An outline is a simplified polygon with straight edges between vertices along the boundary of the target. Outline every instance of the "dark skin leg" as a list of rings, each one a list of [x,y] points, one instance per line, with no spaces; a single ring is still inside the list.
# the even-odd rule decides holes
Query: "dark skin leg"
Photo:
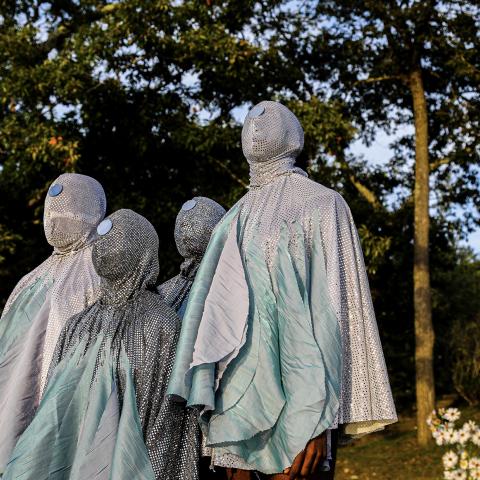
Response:
[[[246,470],[234,469],[222,469],[216,468],[216,473],[210,473],[210,476],[202,476],[200,480],[258,480],[254,472]]]
[[[314,473],[307,477],[297,477],[298,479],[305,480],[334,480],[336,458],[338,442],[338,430],[336,429],[331,431],[331,448],[332,460],[330,463],[331,468],[329,472],[324,472]],[[290,480],[289,475],[283,474],[278,474],[270,476],[261,476],[261,480]],[[251,480],[255,480],[253,476]]]
[[[226,473],[227,475],[225,480],[253,480],[254,476],[253,472],[237,469],[227,469]]]

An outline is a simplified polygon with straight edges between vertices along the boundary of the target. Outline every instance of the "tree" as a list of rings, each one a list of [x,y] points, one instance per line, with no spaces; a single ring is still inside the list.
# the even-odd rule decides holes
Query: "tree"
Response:
[[[209,195],[229,208],[243,193],[248,183],[248,169],[240,148],[240,126],[231,113],[234,108],[282,93],[290,95],[304,79],[297,63],[286,67],[278,50],[252,32],[283,2],[271,1],[223,2],[126,0],[115,2],[104,0],[81,0],[24,1],[2,0],[0,6],[0,238],[6,238],[0,249],[0,296],[2,303],[21,275],[39,263],[49,252],[41,230],[43,199],[50,182],[62,171],[76,171],[97,177],[106,189],[109,211],[128,206],[148,217],[160,233],[161,279],[175,273],[179,262],[172,239],[174,217],[182,203],[193,195]],[[330,122],[340,109],[326,105],[322,112],[331,111]],[[328,130],[330,145],[335,123]]]
[[[479,44],[478,29],[479,5],[462,1],[439,1],[393,0],[388,2],[340,0],[332,1],[310,2],[304,12],[304,27],[314,32],[304,49],[306,71],[310,78],[323,79],[326,66],[331,72],[329,84],[335,94],[350,105],[355,124],[368,141],[380,126],[391,132],[410,121],[414,127],[414,141],[407,135],[396,144],[403,154],[403,160],[396,159],[391,165],[393,172],[401,170],[410,151],[414,150],[414,175],[413,186],[409,181],[412,175],[404,169],[405,185],[413,189],[414,227],[413,295],[416,345],[415,351],[418,441],[425,445],[431,436],[424,421],[435,405],[433,365],[434,333],[431,314],[431,295],[429,255],[430,209],[430,182],[434,181],[437,206],[448,210],[454,202],[465,204],[469,200],[478,199],[478,177],[479,155],[478,148],[480,85],[479,59],[476,54]],[[325,87],[322,83],[312,83],[313,90]]]

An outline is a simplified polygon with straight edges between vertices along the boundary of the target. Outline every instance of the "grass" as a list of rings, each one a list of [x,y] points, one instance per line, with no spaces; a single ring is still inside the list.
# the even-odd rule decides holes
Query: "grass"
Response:
[[[339,449],[335,479],[340,480],[439,480],[443,477],[442,473],[441,458],[445,450],[441,447],[436,446],[433,442],[427,448],[420,448],[417,444],[414,418],[409,417],[402,417],[397,424],[391,426],[384,432],[370,435]],[[463,408],[460,423],[472,419],[478,422],[480,418],[480,408]]]

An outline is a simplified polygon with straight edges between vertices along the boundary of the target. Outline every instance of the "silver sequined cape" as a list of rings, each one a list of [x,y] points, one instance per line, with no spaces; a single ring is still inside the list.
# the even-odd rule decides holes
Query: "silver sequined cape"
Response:
[[[5,465],[18,437],[29,423],[38,404],[56,343],[61,330],[69,318],[93,303],[99,294],[100,280],[92,264],[92,251],[95,229],[105,215],[106,199],[102,186],[94,179],[84,175],[68,173],[59,176],[52,185],[61,186],[61,192],[54,196],[47,195],[44,210],[44,229],[47,240],[54,248],[52,255],[31,272],[21,279],[11,294],[3,311],[0,321],[0,472]]]
[[[206,407],[202,416],[208,444],[214,447],[214,463],[221,466],[226,457],[230,466],[255,469],[265,473],[276,473],[291,465],[295,457],[313,437],[341,423],[348,434],[359,435],[380,429],[397,419],[374,313],[359,239],[349,208],[339,194],[306,178],[306,174],[293,165],[303,145],[303,132],[298,121],[290,111],[276,102],[261,102],[247,117],[242,134],[243,149],[251,168],[251,189],[227,214],[213,235],[191,292],[185,316],[169,393]],[[232,455],[237,456],[238,463],[232,462]]]

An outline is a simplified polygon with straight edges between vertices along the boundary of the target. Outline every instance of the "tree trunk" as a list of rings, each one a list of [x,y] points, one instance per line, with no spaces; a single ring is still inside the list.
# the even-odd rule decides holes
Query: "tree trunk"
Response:
[[[415,129],[415,153],[416,159],[415,168],[414,205],[414,297],[415,344],[417,422],[417,439],[420,445],[426,445],[432,436],[425,421],[435,406],[435,396],[433,366],[434,333],[432,324],[429,257],[429,176],[428,131],[428,118],[426,100],[420,66],[409,75],[409,87],[412,95]]]

